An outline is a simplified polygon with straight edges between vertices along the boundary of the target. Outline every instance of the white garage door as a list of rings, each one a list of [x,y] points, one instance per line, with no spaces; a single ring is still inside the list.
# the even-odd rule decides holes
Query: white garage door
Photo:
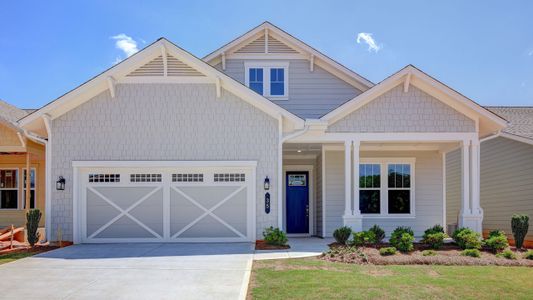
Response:
[[[255,162],[100,162],[74,162],[78,193],[76,198],[79,227],[80,242],[88,243],[103,242],[188,242],[253,241],[255,232],[254,203]]]

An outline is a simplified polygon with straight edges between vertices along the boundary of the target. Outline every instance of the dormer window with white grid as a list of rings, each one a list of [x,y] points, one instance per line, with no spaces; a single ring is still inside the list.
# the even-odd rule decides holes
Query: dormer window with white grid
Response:
[[[245,62],[245,83],[249,88],[262,95],[272,100],[288,100],[288,72],[289,62]]]

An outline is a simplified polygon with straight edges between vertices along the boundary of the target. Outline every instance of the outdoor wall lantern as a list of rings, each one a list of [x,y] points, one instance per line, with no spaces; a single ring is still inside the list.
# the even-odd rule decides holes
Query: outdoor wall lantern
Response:
[[[268,177],[269,176],[267,176],[264,181],[264,190],[269,190],[270,188],[270,181]]]
[[[56,190],[64,190],[65,188],[65,181],[66,183],[65,179],[61,176],[59,176],[59,178],[56,182]]]

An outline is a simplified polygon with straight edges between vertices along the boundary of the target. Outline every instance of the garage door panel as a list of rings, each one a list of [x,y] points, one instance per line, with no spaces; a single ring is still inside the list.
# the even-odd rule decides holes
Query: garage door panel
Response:
[[[229,196],[237,190],[240,186],[204,186],[176,186],[175,188],[190,198],[189,201],[192,203],[196,202],[205,208],[210,209],[224,199]]]
[[[141,187],[124,186],[116,187],[105,187],[100,186],[96,187],[92,187],[92,188],[122,209],[127,209],[136,202],[158,187],[147,186]]]
[[[149,197],[130,211],[130,215],[131,215],[161,236],[163,236],[163,190],[161,189]]]
[[[247,215],[247,191],[248,190],[244,189],[220,206],[213,211],[214,214],[223,220],[231,226],[242,234],[247,236],[247,219],[242,217]]]
[[[87,190],[87,197],[86,220],[87,235],[89,236],[116,217],[120,214],[119,210],[115,208],[91,190]]]
[[[125,216],[123,216],[113,223],[113,225],[106,228],[102,231],[94,236],[93,238],[117,239],[118,238],[155,238],[156,236],[147,230],[131,219]]]
[[[241,236],[239,235],[222,224],[222,223],[211,216],[208,215],[199,221],[179,235],[180,238],[237,238]]]

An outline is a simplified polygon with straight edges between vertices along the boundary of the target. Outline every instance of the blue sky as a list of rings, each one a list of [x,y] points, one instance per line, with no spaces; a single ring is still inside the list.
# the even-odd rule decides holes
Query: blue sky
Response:
[[[110,1],[1,1],[0,6],[0,98],[23,108],[37,108],[51,101],[109,67],[116,61],[135,51],[135,42],[139,49],[163,36],[200,57],[210,52],[264,21],[268,20],[374,82],[378,82],[408,64],[413,64],[436,78],[483,105],[533,105],[533,1],[272,1]],[[374,50],[368,47],[369,36],[375,43]],[[357,43],[359,33],[364,33]]]

